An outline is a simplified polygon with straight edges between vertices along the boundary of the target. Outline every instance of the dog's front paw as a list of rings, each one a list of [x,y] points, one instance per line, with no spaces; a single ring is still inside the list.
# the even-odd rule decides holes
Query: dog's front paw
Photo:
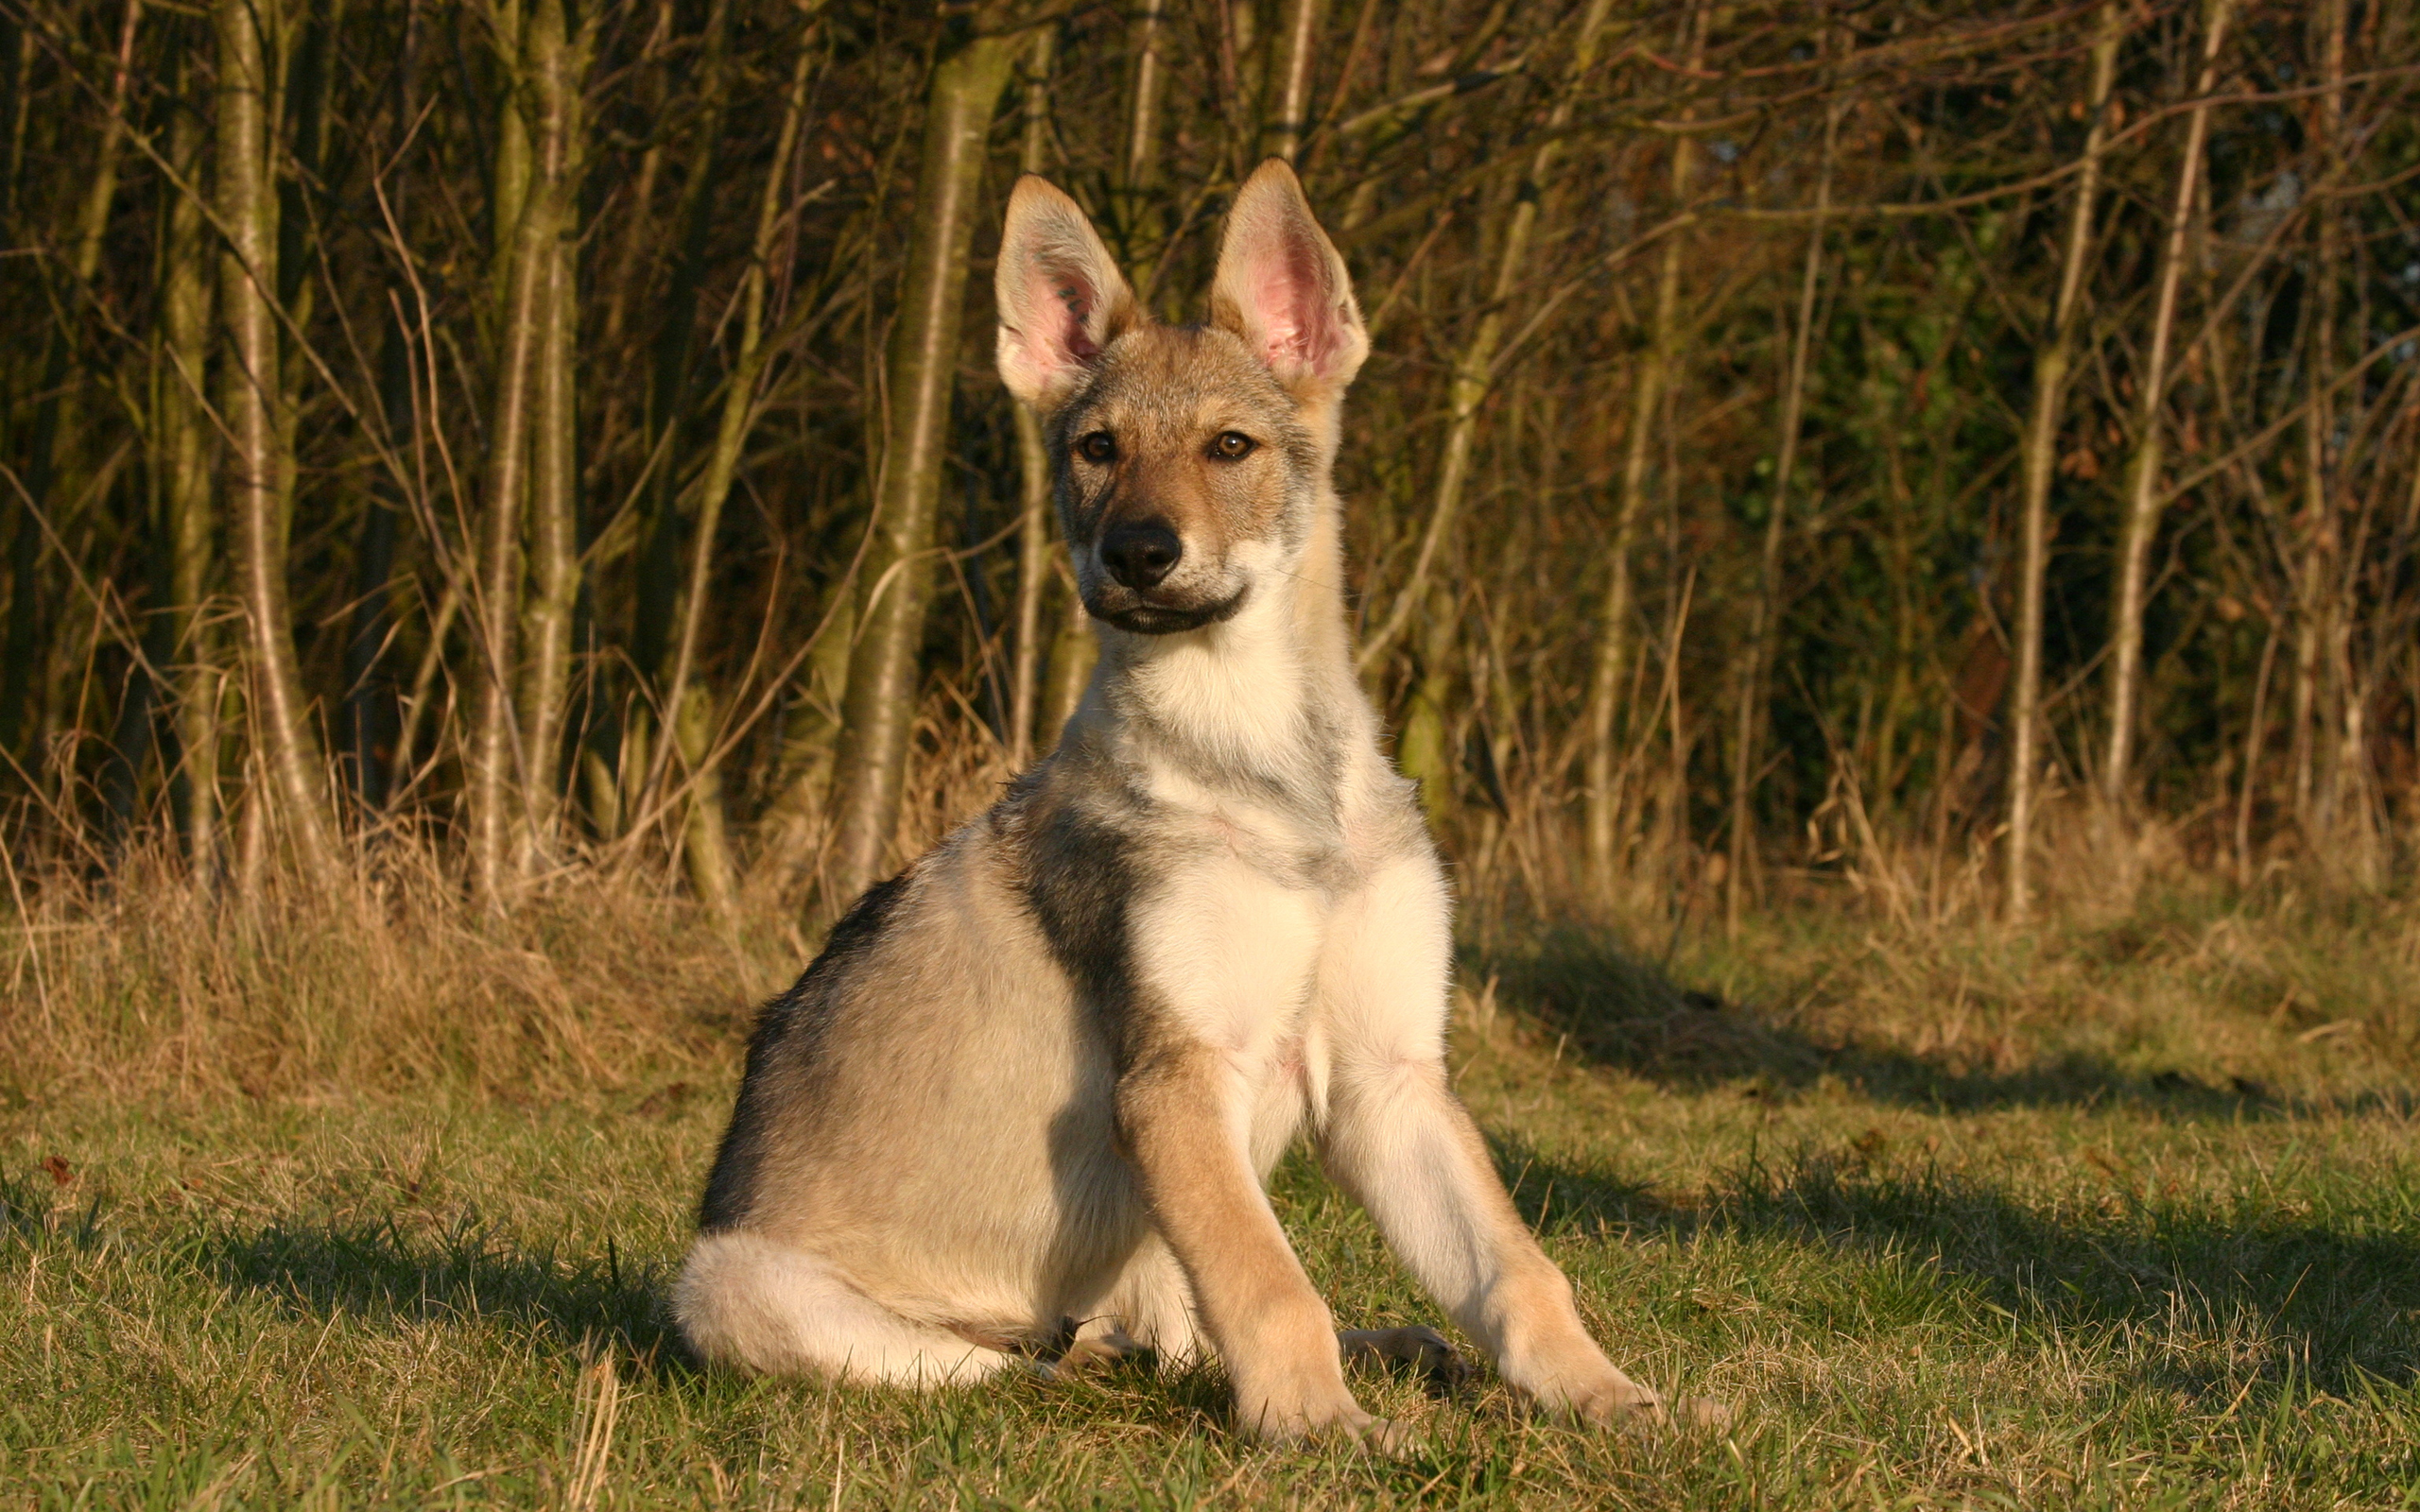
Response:
[[[1550,1404],[1591,1427],[1640,1431],[1675,1426],[1686,1428],[1725,1426],[1732,1418],[1730,1407],[1708,1399],[1689,1397],[1668,1402],[1659,1394],[1617,1373],[1614,1378],[1568,1394],[1564,1401]]]
[[[1398,1457],[1409,1452],[1421,1435],[1407,1424],[1372,1416],[1347,1398],[1340,1402],[1317,1404],[1298,1402],[1288,1406],[1266,1400],[1258,1401],[1239,1400],[1236,1407],[1236,1426],[1266,1444],[1288,1445],[1348,1443],[1379,1454]]]

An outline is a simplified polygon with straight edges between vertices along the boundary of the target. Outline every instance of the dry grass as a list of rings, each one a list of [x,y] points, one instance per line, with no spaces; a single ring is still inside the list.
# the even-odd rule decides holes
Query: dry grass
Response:
[[[2420,1501],[2420,1176],[2411,1127],[2420,1039],[2420,926],[2410,904],[2176,891],[2145,900],[2127,919],[2058,923],[2027,936],[1811,903],[1754,923],[1737,941],[1689,919],[1616,932],[1481,919],[1467,933],[1457,1068],[1505,1171],[1616,1356],[1652,1380],[1739,1403],[1728,1435],[1602,1438],[1525,1419],[1485,1378],[1453,1400],[1397,1377],[1366,1383],[1382,1409],[1426,1424],[1431,1447],[1409,1464],[1256,1450],[1227,1435],[1216,1374],[1006,1383],[924,1399],[697,1374],[667,1339],[660,1297],[733,1084],[748,1005],[795,968],[804,944],[770,912],[720,928],[628,881],[566,875],[508,924],[478,919],[423,861],[395,862],[370,899],[274,895],[249,908],[197,900],[161,869],[130,868],[109,887],[45,878],[0,959],[0,1501],[22,1505],[1119,1506],[2395,1506]],[[1357,1211],[1301,1159],[1282,1168],[1276,1198],[1313,1274],[1348,1322],[1438,1321]]]

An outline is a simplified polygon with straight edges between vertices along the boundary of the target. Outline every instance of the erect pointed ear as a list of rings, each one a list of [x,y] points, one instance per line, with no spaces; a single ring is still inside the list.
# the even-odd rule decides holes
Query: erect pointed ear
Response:
[[[1272,158],[1263,163],[1242,187],[1228,213],[1212,297],[1212,322],[1239,335],[1282,384],[1302,398],[1312,388],[1341,390],[1368,354],[1369,341],[1344,263],[1314,217],[1294,173],[1284,161]]]
[[[1004,383],[1019,399],[1041,414],[1057,407],[1112,340],[1137,318],[1131,291],[1082,210],[1064,193],[1036,175],[1019,179],[1010,198],[995,275],[995,299],[998,312],[997,364]]]

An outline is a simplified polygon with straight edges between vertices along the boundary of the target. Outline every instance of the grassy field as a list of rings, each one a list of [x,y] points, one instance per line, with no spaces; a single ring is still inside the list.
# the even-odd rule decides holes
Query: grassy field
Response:
[[[794,964],[795,941],[684,928],[679,912],[575,907],[483,944],[471,927],[309,923],[184,933],[168,904],[92,902],[13,940],[0,1087],[0,1503],[60,1508],[279,1504],[663,1506],[2402,1506],[2420,1502],[2420,918],[2407,905],[2332,906],[2188,899],[2038,934],[1883,932],[1812,905],[1731,942],[1659,931],[1634,955],[1601,933],[1508,926],[1471,932],[1456,1035],[1460,1083],[1610,1352],[1636,1375],[1736,1405],[1726,1430],[1595,1436],[1526,1418],[1484,1372],[1451,1395],[1404,1376],[1365,1379],[1365,1403],[1425,1426],[1428,1448],[1408,1462],[1258,1449],[1229,1435],[1215,1371],[1165,1380],[1121,1366],[1071,1382],[1011,1381],[924,1398],[699,1374],[667,1335],[661,1297],[734,1082],[748,999]],[[1342,1323],[1441,1322],[1351,1206],[1300,1158],[1280,1171],[1280,1211]]]

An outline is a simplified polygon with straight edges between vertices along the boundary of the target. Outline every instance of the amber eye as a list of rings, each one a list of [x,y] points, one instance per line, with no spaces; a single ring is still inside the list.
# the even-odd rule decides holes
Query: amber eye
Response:
[[[1220,434],[1213,440],[1210,451],[1214,458],[1228,461],[1240,460],[1255,450],[1257,444],[1253,438],[1238,432],[1229,431]]]
[[[1084,458],[1097,463],[1108,463],[1116,460],[1117,449],[1114,437],[1105,430],[1085,435],[1078,441],[1078,450]]]

